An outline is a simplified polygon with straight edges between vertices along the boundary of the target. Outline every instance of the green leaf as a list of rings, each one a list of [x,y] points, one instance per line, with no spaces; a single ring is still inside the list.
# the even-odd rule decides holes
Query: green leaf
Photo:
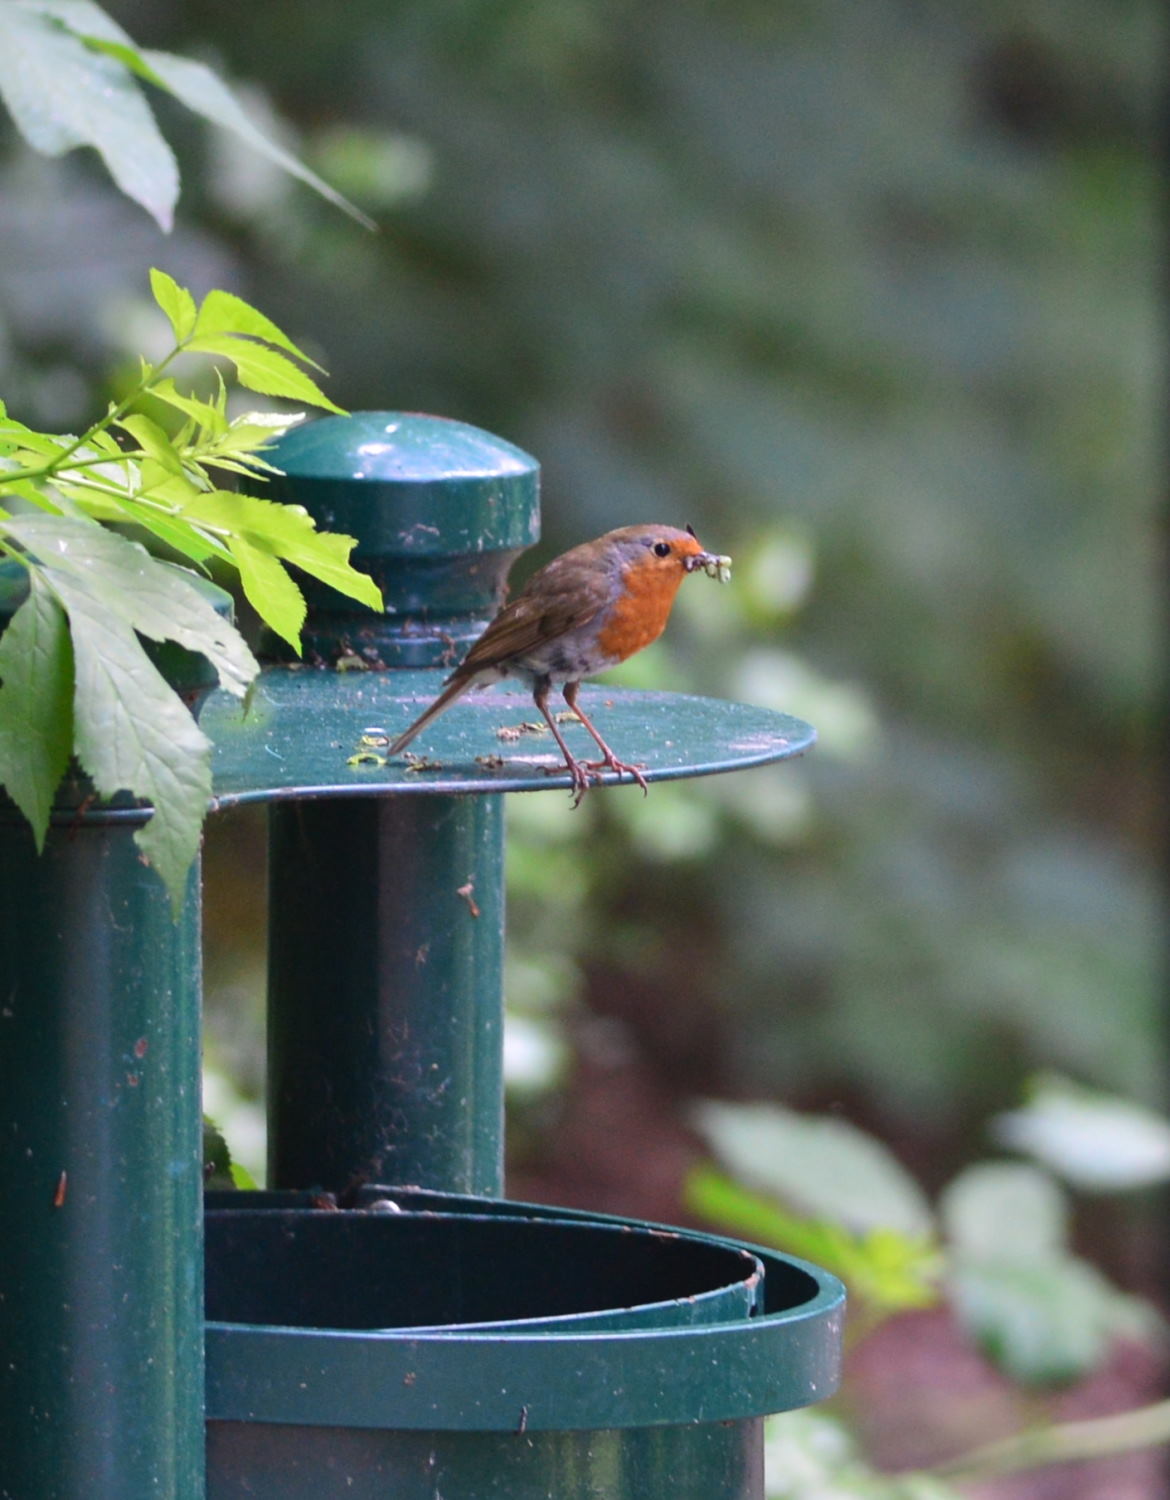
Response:
[[[0,780],[31,825],[38,850],[42,849],[54,795],[68,762],[73,740],[73,660],[67,618],[35,567],[29,570],[30,594],[17,610],[0,639]]]
[[[1170,1174],[1170,1124],[1164,1117],[1129,1100],[1086,1088],[1054,1075],[1043,1075],[1032,1083],[1030,1102],[1023,1108],[1001,1114],[992,1122],[992,1133],[999,1143],[1029,1154],[1078,1187],[1090,1190],[1126,1190],[1166,1181]]]
[[[192,337],[186,345],[187,352],[200,352],[227,357],[235,364],[237,377],[242,385],[260,393],[304,402],[340,414],[345,413],[323,393],[314,381],[282,354],[240,336],[225,334]]]
[[[167,273],[152,267],[150,274],[152,292],[156,302],[170,322],[177,342],[182,342],[191,333],[195,323],[196,311],[194,300],[189,291],[178,285]],[[154,394],[160,394],[156,386]],[[169,382],[173,389],[173,380]]]
[[[979,1259],[1011,1253],[1024,1260],[1061,1253],[1067,1242],[1069,1213],[1064,1192],[1048,1173],[1024,1163],[982,1162],[965,1169],[944,1189],[938,1205],[945,1235],[957,1253]],[[1010,1228],[1010,1240],[1004,1232]]]
[[[840,1224],[859,1232],[876,1228],[896,1230],[915,1240],[931,1234],[933,1221],[929,1203],[913,1178],[878,1140],[841,1119],[806,1115],[771,1104],[746,1105],[710,1101],[699,1104],[694,1111],[696,1125],[722,1163],[740,1180],[779,1198],[802,1214]]]
[[[1112,1287],[1094,1266],[1071,1255],[1056,1254],[1027,1260],[1015,1257],[957,1262],[951,1277],[951,1298],[959,1319],[986,1356],[1014,1381],[1033,1387],[1061,1386],[1082,1378],[1101,1366],[1115,1337],[1152,1333],[1158,1322],[1150,1307]],[[1005,1226],[1005,1239],[1010,1241],[1010,1226]]]
[[[279,560],[269,552],[254,545],[241,535],[230,540],[230,550],[239,570],[241,583],[247,597],[262,619],[300,654],[300,633],[306,614],[304,597]]]
[[[939,1207],[952,1249],[951,1298],[961,1322],[986,1355],[1010,1377],[1027,1385],[1058,1385],[1080,1378],[1102,1364],[1113,1338],[1125,1334],[1142,1337],[1152,1327],[1146,1305],[1117,1291],[1099,1272],[1067,1251],[1068,1213],[1064,1192],[1046,1172],[1023,1163],[982,1163],[965,1170],[946,1189]]]
[[[179,476],[184,474],[183,460],[162,428],[145,415],[140,413],[124,416],[116,423],[133,437],[146,456],[151,458],[166,471]]]
[[[248,1169],[238,1162],[233,1160],[231,1164],[230,1172],[233,1187],[242,1191],[256,1191],[259,1185]]]
[[[138,49],[133,45],[116,41],[105,40],[97,36],[79,31],[78,34],[87,46],[108,56],[121,64],[131,73],[155,86],[165,90],[165,85],[153,68],[149,66]]]
[[[63,22],[71,30],[78,33],[89,33],[92,37],[132,46],[130,36],[93,0],[19,0],[24,9],[35,11]]]
[[[236,295],[223,290],[214,289],[207,294],[200,306],[194,330],[198,337],[225,333],[256,338],[277,346],[304,362],[322,369],[297,347],[287,335],[264,314]]]
[[[910,1308],[928,1307],[938,1302],[941,1259],[933,1238],[910,1238],[895,1231],[875,1230],[858,1236],[839,1225],[793,1215],[774,1202],[728,1178],[707,1164],[699,1164],[689,1172],[684,1184],[684,1202],[691,1211],[737,1235],[779,1248],[824,1266],[846,1282],[852,1294],[865,1301],[873,1312],[883,1316]]]
[[[169,548],[197,564],[202,564],[215,555],[230,560],[230,554],[227,549],[207,538],[196,528],[183,521],[159,511],[147,503],[142,503],[127,496],[119,500],[119,507],[125,517],[156,537]]]
[[[111,616],[153,640],[169,639],[206,656],[216,668],[222,687],[241,697],[259,667],[235,628],[213,610],[186,570],[154,559],[144,548],[96,524],[71,518],[28,516],[5,523],[7,531],[41,561],[56,593],[60,574],[80,581]]]
[[[165,883],[176,911],[183,900],[188,874],[196,854],[211,792],[210,744],[182,702],[147,657],[134,630],[119,611],[111,608],[111,588],[100,574],[88,579],[63,569],[46,569],[48,582],[70,618],[75,664],[74,719],[76,752],[100,794],[109,798],[124,790],[153,804],[154,814],[134,838]]]
[[[373,221],[291,154],[265,137],[256,127],[228,88],[215,73],[200,63],[163,52],[143,49],[140,55],[165,86],[186,106],[222,128],[235,134],[367,228],[375,228]]]
[[[172,378],[167,377],[151,385],[150,395],[177,409],[195,421],[206,434],[216,437],[225,432],[229,426],[226,417],[215,403],[204,401],[178,391]]]
[[[337,534],[317,532],[312,518],[301,506],[282,504],[247,495],[217,491],[195,497],[186,513],[244,538],[254,546],[290,562],[340,592],[380,611],[382,607],[381,593],[369,577],[353,568],[347,560],[355,539]]]
[[[766,1491],[769,1500],[962,1500],[959,1491],[929,1473],[881,1474],[858,1451],[858,1439],[843,1416],[818,1408],[787,1412],[765,1419],[765,1457]]]
[[[38,508],[55,513],[60,513],[63,508],[50,488],[43,480],[19,479],[6,478],[4,471],[5,467],[11,460],[0,458],[0,495],[16,495]]]
[[[205,1114],[202,1121],[202,1154],[204,1187],[208,1189],[229,1190],[235,1187],[232,1170],[233,1165],[229,1149],[221,1129]]]
[[[55,156],[82,145],[96,148],[119,188],[148,211],[165,231],[170,229],[178,190],[176,162],[134,80],[116,60],[91,50],[54,18],[65,13],[63,5],[33,7],[0,4],[0,91],[19,130],[36,150]]]
[[[34,431],[18,421],[6,417],[0,424],[0,443],[14,450],[26,450],[30,453],[48,459],[54,459],[64,452],[68,442],[60,437]]]

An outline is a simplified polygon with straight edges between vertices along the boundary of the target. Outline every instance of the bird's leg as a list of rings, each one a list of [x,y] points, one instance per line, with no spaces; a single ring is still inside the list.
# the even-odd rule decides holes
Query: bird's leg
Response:
[[[539,678],[533,688],[534,701],[549,727],[561,751],[572,779],[573,791],[572,806],[577,807],[588,789],[591,780],[599,781],[600,777],[596,768],[574,757],[548,708],[550,685],[548,678]]]
[[[568,682],[563,689],[563,695],[567,704],[597,744],[603,755],[602,761],[581,763],[587,771],[596,772],[608,768],[619,774],[629,773],[647,795],[648,785],[639,767],[619,760],[577,702],[579,682]]]

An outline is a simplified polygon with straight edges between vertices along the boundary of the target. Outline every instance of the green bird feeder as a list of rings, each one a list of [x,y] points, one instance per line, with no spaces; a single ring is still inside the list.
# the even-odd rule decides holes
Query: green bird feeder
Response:
[[[530,694],[507,686],[468,695],[429,728],[417,759],[387,761],[378,750],[413,719],[496,611],[512,561],[539,536],[538,464],[512,445],[463,423],[385,411],[324,419],[288,432],[269,457],[283,472],[263,493],[307,508],[320,526],[357,537],[354,559],[384,590],[381,617],[311,583],[303,662],[273,640],[248,716],[222,692],[208,699],[200,722],[215,744],[215,805],[269,803],[269,1190],[207,1195],[202,1243],[188,1181],[199,1121],[189,1116],[198,1063],[198,886],[178,927],[162,921],[167,902],[154,873],[105,848],[117,810],[63,809],[48,863],[25,851],[9,885],[25,950],[15,977],[28,986],[45,973],[39,1021],[18,993],[17,1125],[0,1188],[29,1220],[12,1286],[33,1296],[16,1314],[0,1294],[0,1333],[29,1349],[3,1392],[5,1430],[22,1421],[25,1488],[0,1486],[2,1500],[94,1500],[203,1494],[193,1435],[204,1414],[192,1383],[203,1366],[192,1279],[206,1259],[206,1497],[272,1500],[552,1500],[762,1500],[762,1417],[827,1397],[838,1383],[843,1288],[821,1269],[723,1237],[509,1201],[503,1195],[504,794],[571,787],[569,773],[546,738],[498,736],[533,718]],[[815,738],[809,726],[779,713],[714,700],[592,687],[580,699],[603,733],[651,782],[747,768],[800,754]],[[75,1219],[54,1206],[56,1174],[121,1107],[141,1035],[148,1038],[151,1095],[169,1125],[134,1120],[153,1140],[96,1134],[84,1146],[91,1156],[122,1154],[120,1178],[86,1177],[87,1209]],[[75,1034],[62,1018],[88,984],[100,949],[111,994]],[[77,904],[64,931],[55,903],[65,888]],[[84,1078],[92,1100],[82,1115],[69,1092]],[[12,850],[21,830],[0,823]],[[129,1213],[117,1242],[108,1225]]]

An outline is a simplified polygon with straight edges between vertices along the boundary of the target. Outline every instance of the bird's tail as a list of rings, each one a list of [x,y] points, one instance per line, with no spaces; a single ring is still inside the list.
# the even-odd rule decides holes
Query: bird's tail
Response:
[[[390,744],[386,752],[388,757],[396,755],[410,743],[425,727],[444,712],[468,690],[489,678],[481,673],[473,673],[467,676],[456,676],[452,678],[442,692],[408,728]],[[497,680],[493,674],[489,680]]]

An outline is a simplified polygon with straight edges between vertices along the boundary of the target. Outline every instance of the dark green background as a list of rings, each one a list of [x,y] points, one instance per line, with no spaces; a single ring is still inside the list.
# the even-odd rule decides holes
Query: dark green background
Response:
[[[822,743],[806,762],[688,786],[592,795],[575,815],[559,792],[524,798],[513,820],[510,991],[516,1006],[583,1049],[570,1101],[607,1057],[672,1107],[696,1092],[841,1103],[938,1169],[979,1149],[978,1124],[1041,1065],[1152,1100],[1160,1096],[1158,818],[1153,763],[1159,708],[1156,90],[1162,11],[1149,0],[945,4],[658,0],[253,5],[141,3],[108,6],[142,44],[197,53],[291,123],[306,159],[380,221],[376,236],[161,101],[184,171],[177,231],[166,239],[82,157],[49,164],[0,136],[0,389],[17,416],[57,430],[79,425],[160,333],[146,306],[146,267],[157,263],[199,292],[224,284],[253,300],[323,361],[342,405],[438,411],[492,429],[535,454],[545,467],[543,556],[611,526],[637,521],[692,522],[708,547],[736,556],[734,588],[689,585],[665,642],[632,665],[625,681],[762,701],[816,723]],[[260,1090],[261,824],[234,814],[209,833],[209,1058],[248,1097]],[[558,1095],[516,1112],[518,1165],[555,1194],[558,1131],[574,1109]],[[621,1208],[653,1201],[632,1172]]]

